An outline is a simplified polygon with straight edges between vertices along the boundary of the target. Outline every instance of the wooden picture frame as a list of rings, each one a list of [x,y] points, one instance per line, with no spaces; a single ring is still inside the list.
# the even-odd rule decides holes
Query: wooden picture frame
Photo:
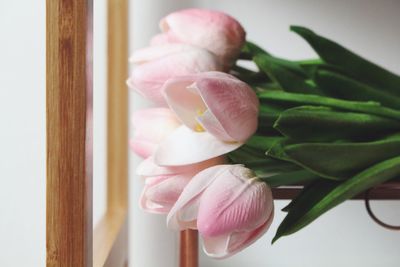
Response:
[[[46,214],[47,218],[46,235],[47,250],[46,263],[48,267],[64,266],[85,267],[89,266],[102,267],[110,266],[119,267],[128,265],[128,120],[128,93],[125,82],[128,72],[128,0],[108,0],[107,12],[108,16],[108,66],[107,97],[107,205],[105,214],[92,233],[93,223],[92,218],[93,140],[92,136],[93,90],[92,86],[93,0],[47,0],[46,9],[46,51],[47,64],[46,71],[47,165]],[[180,233],[180,267],[198,267],[198,236],[196,231],[189,230]]]
[[[93,167],[92,152],[93,147],[92,128],[92,92],[93,0],[47,0],[46,7],[46,60],[47,150],[47,168],[46,211],[47,223],[46,230],[47,266],[116,266],[127,266],[128,252],[127,234],[128,207],[127,202],[128,190],[128,93],[125,83],[128,72],[127,60],[128,56],[128,0],[108,0],[108,64],[113,67],[108,69],[107,158],[107,206],[105,215],[96,227],[93,236],[92,207],[92,171]]]
[[[47,224],[46,231],[47,253],[46,262],[48,267],[68,266],[81,267],[104,267],[108,266],[119,267],[128,266],[128,92],[125,81],[128,76],[128,0],[108,0],[108,50],[107,136],[107,202],[106,213],[93,231],[92,210],[93,148],[92,127],[93,99],[92,94],[93,0],[47,0],[46,35],[46,71],[47,163],[46,216]],[[180,233],[180,245],[179,258],[181,267],[198,267],[198,231],[187,230]],[[383,184],[370,191],[370,199],[399,199],[400,186],[397,182]],[[274,199],[291,199],[298,194],[303,186],[292,186],[273,189]],[[366,196],[361,194],[355,199],[362,199]]]

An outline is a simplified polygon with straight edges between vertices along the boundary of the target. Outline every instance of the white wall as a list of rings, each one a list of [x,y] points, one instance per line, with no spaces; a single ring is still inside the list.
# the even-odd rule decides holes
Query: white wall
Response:
[[[43,266],[45,261],[45,114],[45,1],[8,1],[0,0],[0,121],[1,125],[0,130],[0,266],[8,267],[21,266]]]
[[[296,24],[310,27],[316,31],[333,39],[391,70],[400,73],[400,36],[398,32],[400,25],[400,1],[353,0],[349,1],[326,1],[310,0],[306,1],[226,0],[171,1],[154,0],[135,0],[131,6],[131,49],[145,46],[152,35],[158,31],[157,25],[160,18],[172,10],[188,6],[195,6],[222,10],[238,18],[247,31],[249,40],[253,40],[274,54],[292,59],[308,58],[315,55],[305,42],[288,30],[290,24]],[[287,202],[283,201],[276,201],[276,211],[274,223],[267,234],[251,247],[231,258],[220,261],[209,259],[202,252],[200,258],[201,266],[215,267],[264,266],[287,267],[291,266],[306,267],[320,266],[329,267],[339,266],[348,267],[359,266],[374,267],[378,266],[393,267],[400,265],[400,255],[398,251],[400,240],[400,233],[386,230],[373,223],[366,213],[363,202],[357,201],[350,201],[329,212],[311,225],[292,236],[283,238],[272,246],[270,244],[272,237],[284,215],[280,210]],[[156,267],[161,266],[177,266],[177,246],[176,235],[165,228],[165,217],[145,214],[136,207],[142,183],[131,174],[131,261],[134,266]],[[373,202],[373,207],[382,219],[400,224],[400,202],[392,202]],[[144,105],[138,94],[131,94],[131,108],[135,109]],[[136,157],[131,160],[132,172],[139,161]]]

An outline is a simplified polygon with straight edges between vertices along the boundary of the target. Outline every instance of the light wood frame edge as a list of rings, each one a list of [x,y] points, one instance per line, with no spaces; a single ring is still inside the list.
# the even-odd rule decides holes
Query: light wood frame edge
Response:
[[[108,0],[107,7],[108,16],[107,39],[108,47],[107,58],[108,62],[107,79],[107,192],[107,203],[106,212],[104,216],[94,230],[93,267],[117,266],[118,267],[127,265],[128,251],[128,245],[127,241],[128,229],[128,92],[125,81],[128,75],[128,0]]]

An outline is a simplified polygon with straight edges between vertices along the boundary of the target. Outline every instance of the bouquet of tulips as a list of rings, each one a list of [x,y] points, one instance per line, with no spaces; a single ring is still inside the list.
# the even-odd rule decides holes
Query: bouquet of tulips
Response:
[[[138,111],[133,115],[135,134],[130,143],[132,150],[145,159],[136,170],[144,179],[145,186],[139,204],[145,211],[167,215],[167,227],[178,230],[197,229],[202,239],[205,254],[217,258],[228,257],[248,246],[267,231],[273,218],[274,208],[271,187],[299,184],[304,185],[302,192],[283,210],[288,213],[280,225],[273,242],[281,237],[296,232],[336,205],[376,185],[400,176],[400,77],[364,59],[336,43],[305,28],[294,26],[290,29],[306,40],[321,58],[309,60],[292,61],[276,57],[251,42],[246,41],[244,28],[235,19],[221,12],[198,9],[190,9],[171,13],[160,21],[161,33],[153,38],[149,47],[136,51],[130,60],[136,65],[128,81],[129,86],[158,106]],[[240,66],[239,60],[253,61],[259,69],[251,70]]]

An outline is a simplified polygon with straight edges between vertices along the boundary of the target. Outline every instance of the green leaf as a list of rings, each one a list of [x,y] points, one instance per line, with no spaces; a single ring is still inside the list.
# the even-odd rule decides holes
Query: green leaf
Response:
[[[316,66],[323,65],[324,63],[324,61],[319,58],[313,58],[315,59],[310,59],[295,61],[298,64],[304,69],[305,69],[307,73],[308,68]]]
[[[304,184],[319,179],[319,177],[312,173],[305,170],[299,170],[287,172],[276,174],[272,174],[268,168],[263,168],[263,166],[252,168],[255,173],[261,180],[269,185],[269,186],[274,187],[290,185]]]
[[[377,115],[393,119],[400,120],[400,111],[384,107],[382,107],[379,103],[370,101],[366,102],[345,100],[322,96],[294,93],[279,91],[267,91],[263,92],[259,92],[258,95],[261,103],[260,110],[265,110],[264,113],[269,113],[273,112],[267,108],[271,106],[280,111],[275,113],[281,113],[285,109],[294,107],[307,105],[324,106],[334,108],[338,110],[358,112]]]
[[[310,77],[300,64],[294,61],[287,60],[269,55],[261,54],[254,56],[254,60],[258,67],[259,66],[262,71],[268,72],[270,68],[269,64],[270,65],[277,66],[284,68],[288,71],[292,72],[295,75],[302,78],[306,79],[310,78]]]
[[[321,176],[335,179],[340,178],[344,179],[350,177],[364,169],[376,163],[396,156],[400,154],[400,136],[399,134],[390,138],[372,142],[352,143],[306,143],[290,145],[284,147],[285,154],[295,163]]]
[[[267,149],[266,155],[272,158],[283,161],[289,162],[311,173],[320,177],[321,178],[332,180],[342,180],[342,178],[331,175],[329,175],[323,172],[320,172],[319,170],[306,165],[299,161],[297,159],[286,153],[286,148],[295,142],[293,140],[285,139],[282,140],[277,142],[268,150]]]
[[[261,150],[263,153],[264,156],[265,151],[269,150],[275,143],[280,141],[285,138],[281,136],[267,136],[253,135],[251,138],[246,141],[246,143],[245,147],[249,147],[254,149]]]
[[[285,110],[280,107],[273,105],[260,105],[259,109],[258,120],[258,126],[257,133],[265,135],[280,135],[279,132],[274,129],[273,126],[279,115]]]
[[[269,150],[267,150],[265,154],[269,157],[273,157],[272,158],[284,161],[290,162],[294,161],[285,153],[284,147],[292,142],[292,141],[287,138],[285,138],[276,142],[271,146]]]
[[[258,168],[263,170],[269,173],[284,172],[288,171],[299,170],[299,167],[289,162],[287,162],[276,159],[266,157],[262,151],[256,150],[250,147],[246,147],[246,144],[240,148],[228,154],[228,158],[232,164],[243,164],[247,167],[251,169]]]
[[[328,70],[321,69],[316,71],[315,76],[315,81],[319,87],[324,93],[326,95],[341,99],[353,100],[362,101],[374,101],[378,102],[387,107],[398,109],[400,109],[400,97],[397,97],[384,91],[352,79],[345,76]]]
[[[288,138],[301,141],[308,141],[316,142],[343,139],[350,139],[362,141],[371,139],[381,135],[394,133],[399,131],[400,127],[400,121],[393,120],[374,115],[361,113],[347,112],[336,111],[330,108],[324,107],[303,106],[289,109],[281,113],[274,126],[278,131]]]
[[[321,215],[327,211],[348,199],[353,197],[369,188],[384,182],[395,178],[400,175],[400,156],[381,162],[363,171],[351,178],[341,183],[322,180],[316,183],[303,194],[294,200],[287,215],[280,225],[275,236],[272,241],[272,243],[276,242],[280,237],[292,234],[298,231],[316,219]]]
[[[231,161],[231,163],[236,164],[258,163],[262,164],[265,162],[266,158],[262,153],[254,152],[249,149],[250,148],[247,149],[243,146],[238,149],[234,151],[229,153],[228,156]]]
[[[307,81],[309,77],[302,67],[294,62],[281,59],[266,55],[258,55],[253,58],[254,61],[261,71],[265,72],[270,78],[281,86],[283,90],[291,92],[297,92],[307,94],[320,94],[320,91],[316,87],[312,85]]]
[[[324,183],[326,182],[320,178],[319,180],[313,181],[305,185],[298,195],[288,204],[283,208],[280,210],[284,212],[289,212],[293,205],[295,204],[302,198],[308,194],[308,190],[312,189],[317,185],[315,184]],[[327,183],[335,183],[332,181],[327,181]]]
[[[258,174],[261,175],[271,174],[285,172],[295,171],[300,170],[300,167],[296,165],[289,162],[284,161],[266,157],[262,160],[247,162],[243,163],[246,167],[254,170],[258,170]]]
[[[328,39],[318,35],[306,28],[298,26],[291,26],[291,30],[295,32],[305,39],[313,48],[324,61],[335,66],[336,66],[357,80],[364,81],[369,84],[380,87],[384,90],[400,97],[400,76],[397,75],[363,58],[340,45]]]
[[[249,41],[246,41],[245,45],[243,46],[242,51],[243,53],[247,53],[251,57],[250,59],[256,55],[261,54],[268,55],[270,54],[263,49],[257,45]]]
[[[231,70],[231,74],[232,74],[241,80],[253,87],[267,82],[271,82],[271,81],[267,75],[266,77],[266,74],[262,72],[257,72],[250,70],[238,65],[234,65]]]

